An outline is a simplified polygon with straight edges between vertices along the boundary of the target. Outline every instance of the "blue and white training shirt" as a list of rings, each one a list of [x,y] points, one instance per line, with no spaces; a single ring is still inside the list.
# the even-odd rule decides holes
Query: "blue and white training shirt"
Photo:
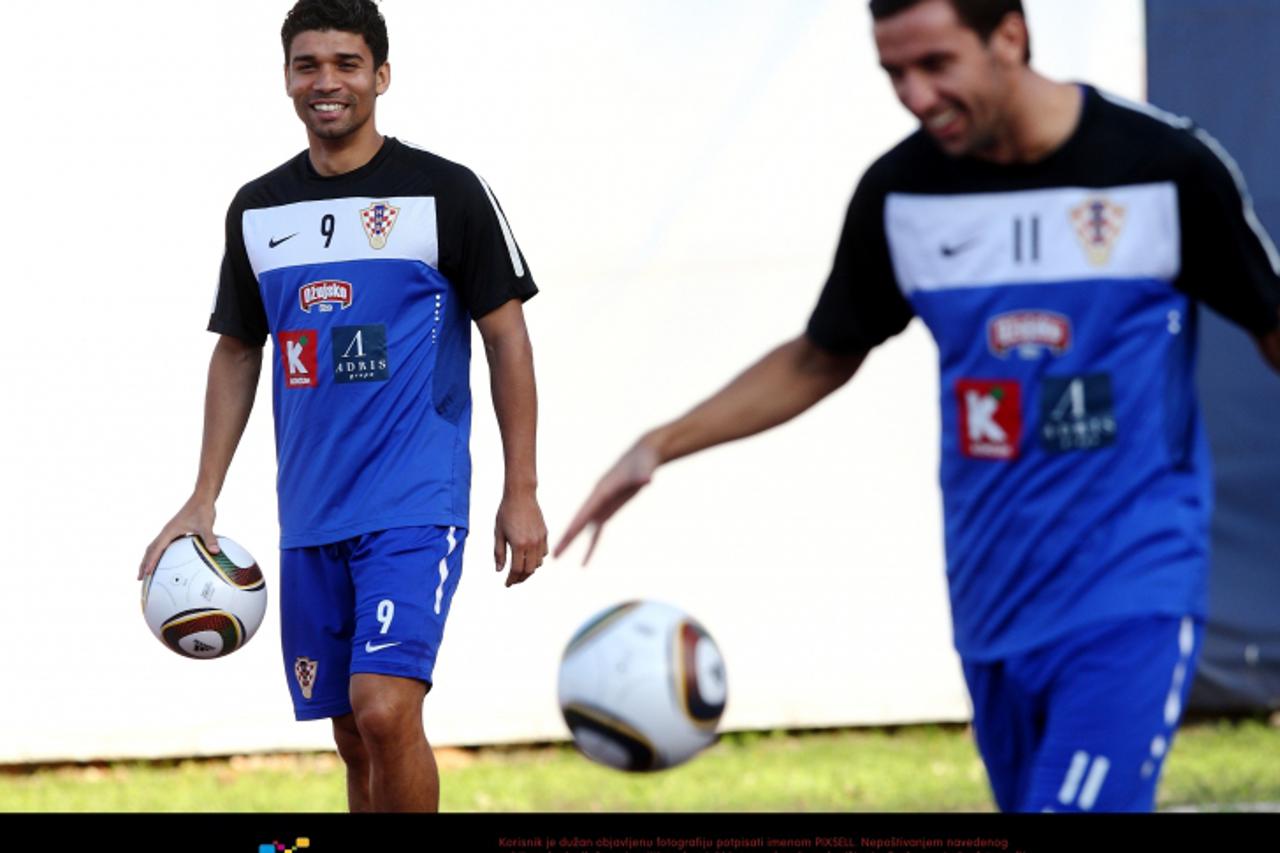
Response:
[[[468,527],[471,398],[469,384],[470,322],[512,299],[526,300],[538,291],[504,216],[488,187],[466,168],[388,137],[372,161],[349,173],[328,177],[316,173],[306,151],[239,190],[226,220],[226,249],[210,330],[262,345],[269,334],[274,339],[273,380],[281,548],[328,544],[373,530],[423,525]]]
[[[920,130],[872,165],[855,191],[831,273],[806,331],[814,344],[838,353],[867,351],[921,316],[937,341],[940,356],[942,433],[941,468],[950,595],[958,651],[970,660],[996,659],[1042,645],[1093,621],[1141,614],[1204,615],[1211,492],[1210,465],[1194,389],[1197,300],[1258,335],[1277,327],[1280,296],[1276,250],[1258,223],[1235,165],[1212,139],[1185,121],[1109,98],[1086,86],[1080,124],[1065,144],[1038,163],[1005,165],[947,156]]]

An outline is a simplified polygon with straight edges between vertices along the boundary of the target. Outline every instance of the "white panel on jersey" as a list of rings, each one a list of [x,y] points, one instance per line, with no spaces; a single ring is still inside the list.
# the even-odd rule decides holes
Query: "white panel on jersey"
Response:
[[[896,276],[904,293],[961,288],[1088,280],[1102,278],[1171,280],[1180,272],[1180,231],[1175,184],[1168,182],[1102,189],[1066,188],[969,195],[933,195],[889,194],[885,209],[885,226]]]
[[[396,197],[386,198],[349,197],[246,210],[241,218],[245,245],[255,276],[260,277],[270,270],[310,264],[381,259],[422,261],[432,268],[438,268],[438,239],[436,206],[434,197]]]

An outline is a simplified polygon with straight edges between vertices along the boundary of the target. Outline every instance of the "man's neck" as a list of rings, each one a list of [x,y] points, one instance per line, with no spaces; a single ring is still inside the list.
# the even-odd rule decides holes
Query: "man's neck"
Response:
[[[980,157],[1002,164],[1034,163],[1044,159],[1060,148],[1071,138],[1079,124],[1083,108],[1083,96],[1079,85],[1054,82],[1027,68],[1023,73],[1011,93],[1007,109],[1008,122],[995,146]]]
[[[371,121],[368,127],[341,139],[335,140],[322,139],[309,134],[309,156],[311,164],[318,174],[327,177],[348,173],[365,165],[376,155],[383,145],[384,137],[374,128]]]

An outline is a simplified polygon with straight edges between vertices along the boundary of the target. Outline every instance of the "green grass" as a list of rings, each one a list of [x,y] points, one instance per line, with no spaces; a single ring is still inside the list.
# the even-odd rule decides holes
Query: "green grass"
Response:
[[[806,734],[733,735],[684,767],[652,774],[626,775],[585,762],[570,749],[509,754],[504,761],[481,760],[450,775],[451,790],[443,791],[442,807],[458,810],[616,811],[702,811],[737,810],[799,811],[848,810],[945,810],[986,808],[985,776],[969,738],[961,732],[922,728],[897,732],[869,731]]]
[[[1280,728],[1255,721],[1240,723],[1223,722],[1185,727],[1178,735],[1167,763],[1159,795],[1160,807],[1218,804],[1280,803]]]
[[[988,811],[992,809],[984,772],[968,732],[957,728],[917,727],[895,730],[857,730],[800,734],[768,733],[732,734],[685,767],[653,774],[627,775],[594,766],[568,746],[441,751],[442,809],[452,811]],[[282,756],[250,756],[221,760],[15,770],[0,775],[0,811],[271,811],[292,812],[341,811],[346,807],[342,766],[332,754]],[[1256,721],[1194,725],[1181,731],[1165,769],[1159,807],[1222,807],[1280,800],[1280,730]]]

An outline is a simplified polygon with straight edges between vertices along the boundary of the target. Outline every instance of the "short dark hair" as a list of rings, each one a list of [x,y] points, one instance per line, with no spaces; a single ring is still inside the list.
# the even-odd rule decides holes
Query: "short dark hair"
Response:
[[[948,0],[962,23],[967,27],[975,31],[985,44],[996,29],[1008,14],[1015,13],[1025,18],[1022,0]],[[873,20],[878,21],[895,15],[923,1],[924,0],[870,0],[869,6]],[[1024,60],[1029,62],[1030,58],[1029,36]]]
[[[389,46],[386,23],[374,0],[298,0],[286,17],[281,32],[286,64],[289,60],[292,41],[301,32],[314,30],[350,32],[361,35],[370,49],[375,67],[379,67],[387,61]]]

